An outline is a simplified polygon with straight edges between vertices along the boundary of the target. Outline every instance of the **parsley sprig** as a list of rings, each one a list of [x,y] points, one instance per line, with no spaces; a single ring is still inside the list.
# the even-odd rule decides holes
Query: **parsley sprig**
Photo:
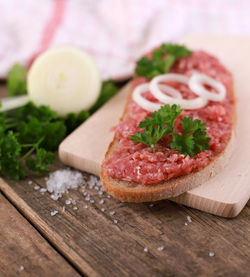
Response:
[[[167,73],[173,65],[175,63],[176,59],[183,57],[188,56],[192,54],[192,52],[183,45],[174,44],[170,43],[166,43],[168,44],[163,44],[157,49],[152,52],[152,59],[148,59],[147,57],[142,57],[137,63],[136,72],[138,76],[144,76],[148,79],[151,79],[156,76],[162,74]]]
[[[144,130],[136,133],[136,135],[131,135],[130,137],[132,141],[142,143],[151,147],[154,153],[155,151],[155,147],[158,141],[166,135],[171,133],[173,138],[170,147],[177,150],[181,153],[185,155],[193,156],[203,150],[209,149],[209,144],[210,138],[206,136],[206,124],[204,123],[202,124],[200,120],[189,117],[185,117],[181,119],[182,128],[183,128],[182,134],[177,133],[174,126],[175,121],[182,111],[179,105],[172,105],[172,107],[168,104],[161,107],[159,110],[152,113],[149,118],[145,118],[142,122],[139,123],[138,128],[144,128]]]

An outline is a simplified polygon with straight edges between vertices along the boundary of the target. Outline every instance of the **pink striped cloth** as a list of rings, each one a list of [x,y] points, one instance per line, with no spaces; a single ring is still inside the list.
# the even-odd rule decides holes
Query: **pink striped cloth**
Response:
[[[250,34],[250,0],[244,0],[162,0],[45,0],[41,1],[33,0],[0,0],[0,78],[5,78],[10,67],[16,62],[26,65],[30,65],[38,54],[51,47],[70,45],[76,46],[86,51],[94,57],[99,67],[103,79],[122,79],[131,75],[135,66],[135,62],[141,55],[162,42],[173,41],[190,32],[204,32],[230,34]]]

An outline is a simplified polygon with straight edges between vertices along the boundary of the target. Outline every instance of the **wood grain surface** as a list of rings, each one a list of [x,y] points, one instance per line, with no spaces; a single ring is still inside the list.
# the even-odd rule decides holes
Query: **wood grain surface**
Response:
[[[91,197],[92,203],[86,199],[80,189],[71,191],[57,201],[52,200],[48,192],[43,194],[39,191],[34,189],[35,184],[45,188],[45,176],[29,175],[27,179],[17,182],[6,179],[0,181],[0,190],[18,210],[24,217],[20,216],[15,208],[2,206],[2,197],[0,197],[0,221],[1,227],[0,246],[4,252],[0,252],[1,257],[0,264],[0,276],[77,276],[74,270],[65,268],[65,260],[74,265],[82,275],[91,276],[177,276],[213,276],[242,277],[249,276],[250,244],[250,201],[236,219],[227,219],[218,217],[165,200],[154,203],[135,204],[131,203],[124,203],[108,197],[105,193],[99,196],[99,190],[86,188]],[[52,167],[52,171],[66,167],[57,161]],[[67,205],[65,201],[71,197],[76,200],[76,205]],[[14,274],[5,274],[5,266],[14,268]],[[26,221],[25,217],[32,223],[43,236],[33,229],[29,231],[31,225]],[[31,269],[41,270],[39,274],[30,274]],[[50,213],[55,210],[59,211],[53,218]],[[24,265],[24,270],[19,273],[20,265]],[[53,246],[57,251],[51,250],[48,246]],[[161,246],[165,248],[161,251],[156,249]],[[188,222],[187,215],[191,218],[192,222]],[[209,256],[209,252],[214,252],[214,256]],[[48,270],[52,269],[52,274],[48,275]],[[23,262],[28,260],[28,266]],[[79,208],[74,211],[73,206]],[[101,205],[100,200],[105,200]],[[148,247],[148,252],[143,251]],[[55,253],[61,254],[62,258]],[[58,272],[63,268],[63,272]]]
[[[250,149],[249,145],[250,133],[250,125],[248,122],[248,104],[250,101],[249,86],[250,64],[246,62],[246,53],[248,53],[250,48],[250,37],[233,37],[203,36],[200,35],[196,36],[189,36],[182,41],[193,49],[203,49],[213,54],[219,58],[233,74],[237,104],[237,120],[236,129],[234,135],[234,151],[231,157],[228,164],[224,164],[220,173],[216,175],[211,170],[211,177],[207,182],[203,183],[198,187],[170,200],[214,214],[226,217],[233,217],[237,216],[247,202],[250,196],[250,186],[249,182],[250,174]],[[59,154],[62,161],[66,164],[79,169],[95,174],[99,174],[102,161],[109,144],[113,138],[113,133],[109,130],[119,122],[130,86],[127,85],[110,101],[62,142],[59,148]],[[233,50],[238,48],[238,52]]]
[[[138,204],[124,203],[108,197],[105,193],[100,196],[98,190],[86,188],[94,203],[86,200],[81,190],[74,190],[57,201],[52,200],[48,193],[42,194],[34,189],[35,184],[45,188],[45,180],[31,175],[30,178],[21,182],[16,182],[8,180],[0,182],[0,189],[12,202],[39,230],[62,255],[78,268],[81,273],[90,276],[230,276],[247,276],[249,272],[249,249],[250,245],[249,236],[250,226],[249,222],[250,206],[248,205],[237,218],[230,220],[221,218],[179,205],[166,200],[153,203]],[[77,210],[73,210],[73,205],[66,205],[65,201],[71,197],[76,201]],[[64,167],[59,163],[53,166],[53,170]],[[54,210],[58,210],[58,214],[52,217],[49,213]],[[214,252],[214,256],[210,257],[208,252]],[[165,248],[161,251],[156,249],[161,246]],[[187,216],[191,217],[192,222],[188,222]],[[29,180],[33,180],[33,184],[28,184]],[[63,213],[63,205],[67,209]],[[144,252],[144,248],[148,248],[148,252]],[[102,198],[104,203],[99,203]],[[115,225],[114,220],[119,221]],[[114,215],[109,213],[115,211]]]
[[[0,228],[1,232],[0,239],[0,276],[7,276],[5,277],[17,276],[80,276],[65,259],[52,248],[49,244],[38,232],[5,198],[0,192]]]

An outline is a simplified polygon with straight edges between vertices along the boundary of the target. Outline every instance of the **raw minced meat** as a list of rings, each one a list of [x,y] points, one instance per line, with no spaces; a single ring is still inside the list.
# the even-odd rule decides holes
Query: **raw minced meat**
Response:
[[[209,150],[202,151],[193,157],[185,156],[174,149],[170,149],[171,135],[167,135],[156,144],[156,153],[153,153],[151,148],[146,145],[140,143],[136,143],[130,140],[129,136],[136,133],[139,129],[137,127],[140,121],[151,114],[131,100],[128,106],[128,113],[124,120],[119,123],[115,129],[115,137],[119,142],[118,148],[112,153],[112,157],[105,161],[104,166],[107,174],[113,178],[133,182],[140,183],[144,185],[156,184],[165,181],[199,170],[207,165],[220,153],[224,150],[231,136],[232,124],[233,101],[232,88],[232,80],[231,75],[223,65],[214,57],[202,51],[196,51],[190,56],[179,59],[172,68],[171,72],[184,74],[190,76],[195,72],[205,73],[223,83],[227,91],[226,97],[223,101],[217,102],[210,101],[205,107],[194,110],[184,110],[176,121],[176,128],[181,131],[180,119],[187,116],[191,117],[195,119],[200,119],[202,123],[206,123],[207,132],[207,136],[211,138]],[[191,99],[197,97],[186,85],[174,82],[168,82],[168,84],[178,89],[185,99]],[[133,88],[138,85],[148,81],[142,77],[133,79]],[[145,92],[144,97],[154,102],[158,102],[150,92]]]

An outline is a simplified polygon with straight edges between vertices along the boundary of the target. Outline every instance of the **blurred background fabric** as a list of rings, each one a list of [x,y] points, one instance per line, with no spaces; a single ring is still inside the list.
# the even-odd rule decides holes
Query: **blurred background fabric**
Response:
[[[70,45],[79,47],[93,56],[98,64],[103,79],[124,79],[132,74],[136,60],[144,53],[163,42],[170,41],[176,41],[183,36],[190,33],[208,33],[250,35],[250,0],[244,0],[110,0],[45,0],[41,1],[33,0],[0,0],[0,78],[5,78],[10,67],[16,62],[26,65],[30,65],[38,54],[51,47]]]

